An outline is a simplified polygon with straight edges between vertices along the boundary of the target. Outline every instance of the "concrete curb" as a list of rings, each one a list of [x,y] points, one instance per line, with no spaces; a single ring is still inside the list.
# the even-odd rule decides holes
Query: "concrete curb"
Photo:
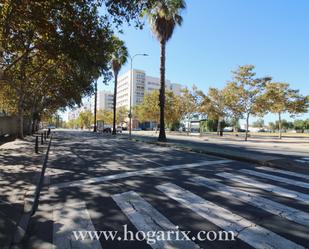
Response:
[[[43,162],[42,169],[40,175],[37,180],[37,183],[35,187],[31,189],[33,191],[27,190],[31,193],[30,194],[26,196],[25,201],[24,208],[24,212],[17,226],[13,239],[9,248],[11,249],[15,249],[19,248],[19,245],[24,237],[26,233],[31,217],[35,212],[37,208],[39,201],[40,192],[43,185],[45,172],[49,153],[50,148],[52,139],[52,134],[51,134]]]
[[[230,153],[225,153],[221,151],[219,152],[211,151],[206,149],[187,147],[189,146],[184,146],[178,145],[174,143],[163,142],[153,141],[137,138],[132,138],[131,140],[136,142],[140,142],[144,143],[153,144],[158,146],[169,147],[185,151],[188,151],[197,153],[204,154],[221,157],[228,159],[240,161],[250,163],[256,164],[264,166],[272,167],[276,168],[289,169],[291,170],[292,167],[303,170],[308,170],[308,167],[297,165],[297,166],[287,162],[284,162],[284,159],[277,159],[281,162],[276,162],[277,160],[260,160],[256,158],[250,157],[246,157],[237,155],[233,155]]]

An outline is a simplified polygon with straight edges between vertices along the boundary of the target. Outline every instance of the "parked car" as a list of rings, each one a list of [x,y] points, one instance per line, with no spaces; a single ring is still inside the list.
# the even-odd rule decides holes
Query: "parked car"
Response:
[[[103,129],[103,133],[111,133],[112,132],[112,128],[110,127],[106,127]]]
[[[122,127],[121,126],[117,126],[116,129],[116,133],[122,133]]]
[[[238,132],[246,132],[246,129],[239,129]],[[247,131],[250,132],[250,130]]]
[[[226,127],[222,130],[225,132],[233,132],[233,128],[231,127]]]

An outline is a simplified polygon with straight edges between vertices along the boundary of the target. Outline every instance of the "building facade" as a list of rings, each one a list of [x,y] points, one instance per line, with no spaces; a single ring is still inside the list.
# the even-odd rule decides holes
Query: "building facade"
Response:
[[[159,78],[146,75],[145,71],[141,70],[134,69],[132,75],[132,83],[131,80],[131,72],[130,70],[125,73],[118,78],[117,92],[117,96],[116,107],[125,107],[129,110],[130,102],[130,97],[132,106],[142,103],[144,99],[144,95],[151,92],[155,90],[160,90],[160,80]],[[177,95],[181,94],[182,85],[178,84],[172,83],[167,79],[165,83],[166,85],[166,89],[172,91]]]
[[[113,96],[114,96],[110,91],[106,91],[102,90],[103,91],[98,91],[97,102],[97,109],[100,110],[112,110],[113,106]]]

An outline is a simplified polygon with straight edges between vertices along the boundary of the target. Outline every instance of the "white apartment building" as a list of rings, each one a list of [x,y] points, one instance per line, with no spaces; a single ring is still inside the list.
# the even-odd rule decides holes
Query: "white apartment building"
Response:
[[[111,110],[113,107],[113,96],[115,96],[111,93],[113,92],[107,91],[101,90],[103,91],[98,91],[97,100],[97,109],[100,110]]]
[[[130,76],[131,72],[130,70],[118,77],[117,96],[116,106],[119,107],[125,106],[129,110],[130,96],[132,90],[131,102],[133,106],[142,103],[144,98],[145,93],[149,93],[155,90],[160,90],[160,80],[159,78],[146,75],[145,71],[133,69],[132,86],[131,84],[131,80]],[[172,83],[168,80],[166,80],[166,89],[173,91],[176,94],[181,94],[182,85],[178,84]]]

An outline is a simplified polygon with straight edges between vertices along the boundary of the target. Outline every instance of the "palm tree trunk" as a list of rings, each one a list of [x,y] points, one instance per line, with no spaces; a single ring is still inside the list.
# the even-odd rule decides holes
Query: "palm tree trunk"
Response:
[[[281,113],[280,112],[278,113],[279,119],[279,139],[282,139],[282,126]]]
[[[165,41],[161,41],[160,44],[161,51],[160,58],[160,92],[159,96],[160,116],[160,130],[159,134],[158,141],[165,142],[166,140],[164,116],[165,102],[165,51],[166,43]]]
[[[248,134],[249,122],[249,118],[250,114],[248,112],[246,119],[246,128],[245,137],[245,141],[249,140],[248,139]]]
[[[116,135],[116,107],[117,91],[117,86],[118,76],[118,72],[114,72],[115,78],[114,94],[113,101],[113,129],[112,134],[115,135]]]

